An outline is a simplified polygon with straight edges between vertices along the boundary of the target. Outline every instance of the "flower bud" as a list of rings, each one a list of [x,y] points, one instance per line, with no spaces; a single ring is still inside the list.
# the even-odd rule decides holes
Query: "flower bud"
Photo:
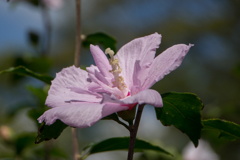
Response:
[[[11,128],[7,126],[3,125],[1,126],[0,127],[0,135],[4,141],[8,141],[7,142],[12,140],[13,136],[13,132]]]
[[[118,112],[117,111],[118,116],[122,118],[124,120],[130,123],[131,124],[135,118],[136,108],[136,106],[135,106],[130,110],[126,110]]]

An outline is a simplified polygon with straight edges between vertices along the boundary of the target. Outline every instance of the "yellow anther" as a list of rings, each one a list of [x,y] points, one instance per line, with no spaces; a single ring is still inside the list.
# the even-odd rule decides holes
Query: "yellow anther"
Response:
[[[113,51],[109,48],[108,47],[105,51],[105,54],[110,54],[108,55],[112,58],[109,59],[109,63],[112,67],[112,70],[108,71],[112,73],[114,77],[114,81],[112,82],[114,86],[116,86],[121,90],[123,91],[126,87],[127,89],[127,87],[124,82],[124,78],[123,77],[119,75],[122,71],[121,67],[120,69],[119,60],[115,58],[114,57],[114,51]]]
[[[110,54],[108,55],[112,58],[110,59],[113,59],[114,51],[109,48],[108,47],[105,51],[105,54]]]

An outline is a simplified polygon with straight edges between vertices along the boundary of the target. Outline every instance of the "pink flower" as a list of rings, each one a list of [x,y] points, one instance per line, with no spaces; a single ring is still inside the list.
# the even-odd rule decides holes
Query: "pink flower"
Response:
[[[154,84],[179,66],[192,45],[179,44],[172,46],[156,57],[155,56],[156,49],[158,48],[161,40],[161,36],[157,33],[151,35],[135,39],[122,47],[114,57],[111,49],[106,49],[105,53],[111,55],[109,60],[101,49],[97,46],[91,45],[90,49],[94,59],[96,66],[92,65],[86,71],[74,66],[64,68],[61,72],[57,73],[56,77],[52,82],[46,101],[46,105],[52,109],[45,112],[38,120],[40,123],[45,121],[47,125],[51,125],[58,119],[59,119],[66,124],[73,127],[82,128],[91,126],[104,117],[113,113],[130,109],[137,104],[149,104],[155,107],[162,107],[163,105],[161,95],[156,91],[149,88]]]

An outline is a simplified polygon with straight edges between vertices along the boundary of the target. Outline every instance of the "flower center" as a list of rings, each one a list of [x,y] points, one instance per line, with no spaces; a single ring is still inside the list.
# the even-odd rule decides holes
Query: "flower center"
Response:
[[[121,91],[125,92],[125,91],[127,87],[124,82],[124,78],[123,77],[118,74],[120,74],[122,70],[119,65],[119,62],[117,58],[114,58],[114,51],[109,48],[108,47],[105,51],[105,54],[109,54],[110,58],[109,60],[109,64],[112,66],[112,70],[108,71],[112,73],[114,77],[114,81],[112,82],[114,86],[118,87]]]

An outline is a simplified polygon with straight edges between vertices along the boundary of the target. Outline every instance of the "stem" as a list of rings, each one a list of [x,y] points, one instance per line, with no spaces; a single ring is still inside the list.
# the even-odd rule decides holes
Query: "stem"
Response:
[[[50,158],[50,151],[52,147],[51,144],[52,141],[48,141],[46,142],[45,143],[45,153],[44,160],[50,160],[51,156]]]
[[[129,127],[130,133],[130,140],[129,144],[128,159],[126,160],[132,160],[133,158],[134,150],[135,142],[136,138],[139,125],[143,109],[145,104],[141,104],[143,105],[139,105],[138,109],[137,114],[134,125],[130,125]]]
[[[51,22],[49,13],[47,7],[43,4],[41,8],[42,8],[42,16],[45,29],[45,39],[43,45],[42,51],[41,51],[43,56],[48,55],[48,54],[50,50],[51,34],[51,30],[52,30],[51,26]]]
[[[74,160],[81,160],[81,158],[78,152],[78,144],[77,133],[77,129],[75,128],[71,128],[73,140],[73,156]]]
[[[129,126],[124,123],[123,122],[119,120],[116,120],[114,121],[124,126],[126,129],[130,131]]]
[[[79,67],[80,54],[81,44],[81,0],[76,0],[76,15],[77,23],[76,27],[77,31],[76,36],[76,41],[74,61],[74,65],[77,67]],[[78,145],[77,130],[76,128],[72,128],[73,145],[73,150],[74,160],[80,160],[82,159],[78,152]]]
[[[79,67],[80,54],[81,44],[81,0],[76,0],[76,11],[77,23],[77,27],[76,25],[77,29],[76,38],[75,54],[74,63],[76,67]]]

